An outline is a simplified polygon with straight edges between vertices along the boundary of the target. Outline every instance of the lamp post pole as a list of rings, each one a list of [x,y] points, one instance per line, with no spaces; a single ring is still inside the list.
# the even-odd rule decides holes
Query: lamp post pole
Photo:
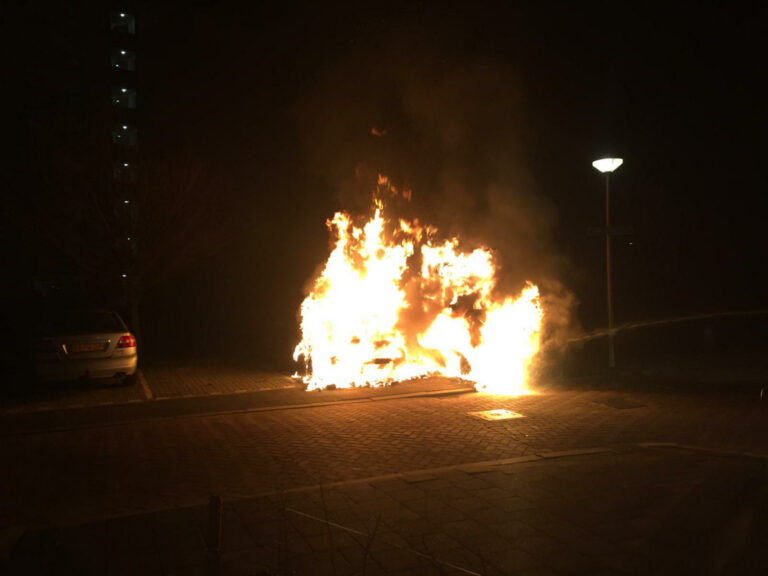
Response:
[[[606,284],[607,304],[608,326],[608,362],[611,369],[615,368],[615,361],[613,335],[613,308],[612,293],[611,270],[611,242],[610,219],[610,172],[606,172],[605,175],[606,231]]]
[[[608,361],[610,370],[615,368],[615,363],[613,333],[613,307],[611,273],[611,239],[610,216],[610,174],[623,164],[623,159],[619,158],[603,158],[592,162],[593,167],[605,174],[605,225],[606,247],[606,283],[608,326]]]

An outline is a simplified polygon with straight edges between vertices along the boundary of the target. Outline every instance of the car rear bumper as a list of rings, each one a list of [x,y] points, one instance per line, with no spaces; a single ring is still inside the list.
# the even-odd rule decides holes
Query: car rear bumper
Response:
[[[94,359],[72,360],[72,359],[37,362],[36,367],[36,375],[40,381],[74,380],[82,377],[101,378],[108,378],[133,375],[137,368],[137,355],[123,356],[100,359]]]

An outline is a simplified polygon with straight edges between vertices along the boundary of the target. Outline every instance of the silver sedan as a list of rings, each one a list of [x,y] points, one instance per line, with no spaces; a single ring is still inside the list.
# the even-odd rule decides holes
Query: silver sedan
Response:
[[[137,367],[137,345],[136,340],[117,313],[109,310],[74,310],[47,314],[38,325],[38,336],[35,342],[34,356],[35,372],[40,381],[72,380],[82,378],[114,378],[127,381],[135,374]]]

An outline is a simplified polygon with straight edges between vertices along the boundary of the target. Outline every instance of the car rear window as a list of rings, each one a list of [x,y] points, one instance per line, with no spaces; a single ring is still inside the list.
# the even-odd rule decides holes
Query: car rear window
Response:
[[[77,334],[122,332],[126,330],[124,323],[116,313],[108,311],[66,311],[51,314],[41,319],[39,323],[39,332],[43,335]]]

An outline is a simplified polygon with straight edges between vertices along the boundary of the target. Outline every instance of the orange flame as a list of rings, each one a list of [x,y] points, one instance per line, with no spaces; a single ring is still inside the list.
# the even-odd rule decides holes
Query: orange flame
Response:
[[[495,297],[496,269],[492,253],[483,247],[464,253],[455,238],[438,243],[435,228],[420,226],[418,220],[393,223],[385,219],[383,200],[375,199],[373,216],[359,228],[348,214],[339,211],[327,224],[335,236],[335,243],[323,270],[301,306],[302,341],[295,348],[294,359],[303,358],[306,365],[304,380],[309,389],[377,385],[434,374],[474,380],[476,389],[496,394],[522,394],[528,392],[528,374],[531,362],[540,348],[540,332],[543,314],[537,286],[529,283],[518,297]],[[392,188],[387,179],[380,176],[379,185]]]

